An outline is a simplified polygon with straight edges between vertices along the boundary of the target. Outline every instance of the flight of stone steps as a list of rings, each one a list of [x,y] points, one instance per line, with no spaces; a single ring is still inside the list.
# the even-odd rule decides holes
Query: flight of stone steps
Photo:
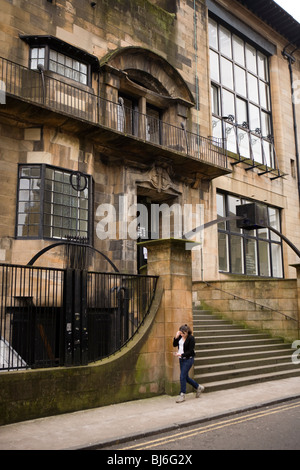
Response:
[[[194,307],[193,316],[193,332],[196,344],[195,352],[194,375],[195,380],[205,386],[207,392],[234,388],[261,382],[286,378],[300,376],[300,365],[293,364],[292,359],[293,348],[281,339],[272,338],[269,334],[246,328],[223,319],[219,316],[199,307]]]

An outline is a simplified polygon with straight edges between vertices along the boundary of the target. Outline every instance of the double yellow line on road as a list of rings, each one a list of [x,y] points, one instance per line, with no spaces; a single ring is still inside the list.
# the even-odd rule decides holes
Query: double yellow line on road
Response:
[[[142,443],[133,445],[128,447],[122,448],[122,450],[145,450],[149,449],[176,441],[182,440],[191,437],[218,430],[229,426],[233,426],[238,424],[257,419],[274,414],[300,407],[300,401],[292,404],[287,404],[276,407],[269,410],[265,410],[226,420],[218,421],[217,423],[209,424],[205,426],[201,426],[188,431],[181,431],[176,433],[169,436],[147,441],[143,445]]]

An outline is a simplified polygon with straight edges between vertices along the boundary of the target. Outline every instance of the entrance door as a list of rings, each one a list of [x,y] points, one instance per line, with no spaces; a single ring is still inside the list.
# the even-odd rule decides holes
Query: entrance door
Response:
[[[143,241],[152,240],[151,231],[151,199],[147,197],[139,196],[137,197],[138,211],[138,215],[140,222],[138,226],[138,232],[139,236],[137,240],[138,243]],[[137,262],[138,274],[140,269],[147,264],[147,249],[139,244],[137,246]]]
[[[174,223],[182,223],[177,219],[180,217],[180,213],[174,215],[173,210],[177,206],[176,201],[177,198],[172,195],[145,189],[146,188],[139,188],[140,195],[139,193],[137,197],[139,222],[138,230],[140,235],[137,241],[139,242],[158,239],[164,237],[173,237],[176,232]],[[138,244],[137,247],[137,261],[138,271],[147,264],[147,252],[146,248]],[[176,205],[172,207],[174,203]]]

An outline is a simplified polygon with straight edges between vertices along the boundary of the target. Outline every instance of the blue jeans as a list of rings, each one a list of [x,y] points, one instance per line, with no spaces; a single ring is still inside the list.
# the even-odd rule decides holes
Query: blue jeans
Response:
[[[180,393],[186,393],[186,383],[188,383],[194,387],[196,390],[198,387],[200,385],[188,376],[189,371],[194,363],[194,357],[192,357],[188,359],[184,359],[180,358],[179,360],[180,364],[180,381],[181,389]]]

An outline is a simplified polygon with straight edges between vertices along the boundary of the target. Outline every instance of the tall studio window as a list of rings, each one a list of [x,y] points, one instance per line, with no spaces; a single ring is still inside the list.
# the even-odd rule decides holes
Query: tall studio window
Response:
[[[17,213],[17,226],[16,233],[17,237],[26,238],[48,238],[63,239],[69,236],[76,236],[89,238],[89,205],[90,183],[89,178],[86,176],[86,187],[81,191],[74,189],[70,183],[71,172],[69,171],[45,165],[19,165],[19,172],[18,200]]]
[[[281,238],[266,228],[254,230],[245,230],[237,228],[237,223],[234,221],[219,222],[218,227],[218,241],[219,263],[219,271],[228,273],[279,278],[283,277],[282,245]],[[222,193],[217,193],[217,212],[218,218],[232,216],[236,216],[236,206],[239,205],[254,202],[239,197]],[[272,207],[268,207],[269,226],[281,232],[280,212],[279,209]]]
[[[227,146],[228,150],[245,158],[254,160],[259,163],[265,164],[269,167],[274,167],[274,160],[272,140],[270,91],[268,57],[236,35],[210,18],[209,26],[210,62],[211,84],[211,96],[213,136],[227,138]],[[221,119],[226,117],[230,119]]]
[[[52,49],[47,46],[42,47],[32,47],[30,53],[30,68],[36,71],[38,65],[44,66],[46,70],[51,71],[85,85],[87,85],[89,80],[89,65]]]

